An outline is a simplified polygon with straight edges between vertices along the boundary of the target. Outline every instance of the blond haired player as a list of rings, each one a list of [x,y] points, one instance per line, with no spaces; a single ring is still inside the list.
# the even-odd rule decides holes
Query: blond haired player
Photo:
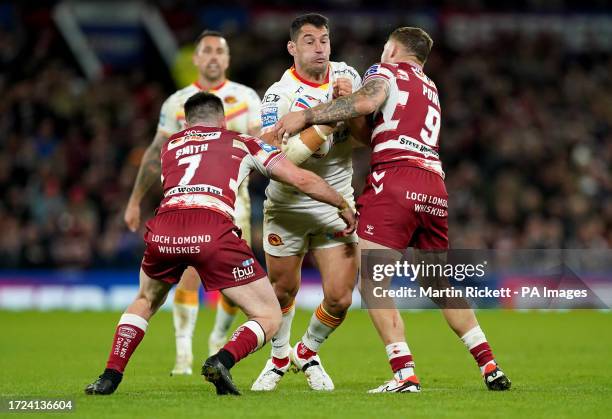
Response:
[[[278,333],[272,339],[272,353],[261,373],[252,386],[253,391],[273,391],[292,363],[305,373],[309,386],[315,390],[334,390],[334,384],[324,369],[318,354],[320,345],[342,322],[351,303],[357,268],[356,236],[341,237],[338,233],[344,226],[337,214],[293,188],[272,180],[266,191],[267,199],[264,206],[264,247],[269,275],[283,312],[282,323]],[[294,58],[294,66],[286,71],[280,80],[268,89],[262,103],[263,138],[272,142],[275,135],[274,125],[279,118],[291,111],[305,109],[331,100],[336,96],[350,93],[360,85],[360,77],[354,69],[342,62],[329,62],[330,44],[327,18],[316,13],[297,17],[291,25],[288,51]],[[353,205],[351,146],[347,128],[342,126],[335,128],[323,125],[310,128],[284,142],[282,149],[293,162],[323,177]],[[303,336],[292,348],[290,344],[290,328],[295,311],[294,300],[300,286],[300,272],[304,254],[310,251],[321,273],[324,297],[322,302],[315,311]]]
[[[228,45],[221,33],[213,31],[205,31],[197,38],[193,61],[199,72],[198,80],[186,87],[177,91],[166,100],[162,106],[158,128],[154,140],[145,152],[125,214],[125,222],[132,231],[136,230],[140,222],[140,203],[147,190],[160,179],[160,169],[159,154],[162,146],[169,137],[185,128],[185,116],[183,107],[188,98],[201,91],[213,93],[223,101],[228,129],[256,136],[260,130],[260,99],[253,89],[227,79],[225,73],[229,66],[230,55]],[[176,341],[176,362],[171,375],[192,374],[192,338],[198,312],[198,295],[200,280],[195,270],[189,267],[184,273],[175,293],[173,312]],[[237,312],[237,307],[224,297],[220,297],[214,327],[209,337],[209,353],[216,353],[225,342],[227,333]],[[236,222],[242,231],[242,236],[250,245],[250,199],[248,193],[248,178],[240,185],[236,205]]]

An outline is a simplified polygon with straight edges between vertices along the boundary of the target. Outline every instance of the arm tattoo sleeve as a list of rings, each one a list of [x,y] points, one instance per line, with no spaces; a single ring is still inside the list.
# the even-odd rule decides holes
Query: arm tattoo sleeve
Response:
[[[367,114],[362,109],[364,108],[357,105],[363,101],[375,104],[377,108],[385,101],[389,93],[389,86],[387,82],[380,79],[375,79],[368,82],[356,92],[350,95],[339,98],[327,103],[305,111],[306,122],[310,124],[321,124],[334,122],[353,118]]]

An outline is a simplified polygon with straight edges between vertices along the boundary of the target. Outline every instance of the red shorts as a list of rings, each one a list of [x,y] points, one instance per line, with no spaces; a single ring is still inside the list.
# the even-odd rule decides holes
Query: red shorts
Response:
[[[247,243],[238,236],[238,228],[225,216],[209,209],[182,209],[160,213],[147,222],[144,238],[146,247],[141,267],[149,277],[172,284],[178,283],[185,269],[190,266],[196,269],[206,290],[210,291],[243,285],[266,276],[266,272],[257,261]]]
[[[358,223],[357,233],[360,238],[371,241],[390,248],[401,250],[411,247],[422,249],[445,249],[449,248],[448,235],[448,215],[447,208],[448,196],[443,179],[437,174],[430,171],[410,166],[378,166],[368,177],[364,191],[357,203]]]

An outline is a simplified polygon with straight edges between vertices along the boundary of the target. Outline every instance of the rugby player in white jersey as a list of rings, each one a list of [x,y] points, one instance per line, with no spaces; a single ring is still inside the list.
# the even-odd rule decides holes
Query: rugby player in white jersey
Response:
[[[271,357],[252,386],[253,391],[269,391],[274,389],[292,364],[304,372],[310,387],[315,390],[334,390],[334,384],[324,369],[318,354],[320,345],[342,322],[351,303],[357,270],[357,236],[341,237],[338,233],[344,224],[335,211],[329,209],[293,188],[272,180],[266,191],[267,199],[264,206],[264,247],[268,272],[283,313],[282,323],[278,333],[272,339]],[[282,78],[268,89],[262,103],[262,138],[273,143],[276,135],[273,125],[286,113],[311,107],[330,101],[337,96],[349,94],[360,86],[360,77],[353,68],[342,62],[330,62],[330,41],[327,18],[317,14],[308,14],[296,18],[291,25],[288,51],[294,58],[294,65],[283,74]],[[347,202],[353,205],[351,146],[348,128],[342,123],[334,127],[323,125],[311,127],[284,142],[281,147],[293,162],[321,176],[343,195]],[[305,254],[310,251],[321,274],[324,298],[313,314],[308,327],[300,340],[291,348],[290,343],[291,324],[295,313],[295,298],[300,285],[302,264]]]
[[[400,27],[393,31],[385,44],[380,63],[372,65],[365,74],[362,87],[354,93],[310,109],[285,115],[276,125],[277,136],[303,131],[309,124],[331,123],[351,118],[355,136],[372,147],[371,170],[366,187],[358,201],[359,221],[357,232],[362,250],[385,250],[383,259],[392,264],[399,260],[407,247],[415,247],[415,260],[426,263],[445,264],[448,245],[448,196],[444,182],[445,175],[439,153],[439,135],[442,119],[442,114],[436,84],[422,71],[433,44],[431,37],[419,27]],[[392,300],[368,297],[372,282],[367,270],[362,265],[361,290],[373,323],[384,344],[393,375],[392,379],[373,389],[369,393],[406,392],[420,392],[421,388],[415,369],[413,357],[406,341],[403,320]],[[477,364],[487,388],[494,391],[505,391],[511,389],[511,381],[498,365],[490,345],[472,309],[464,298],[431,298],[441,309],[448,324],[466,346]],[[418,282],[444,290],[450,286],[443,275],[420,274]],[[366,123],[365,115],[371,115],[372,126]]]
[[[260,99],[254,90],[244,85],[226,79],[226,72],[229,66],[230,56],[228,44],[221,33],[213,31],[203,31],[197,39],[192,63],[197,67],[199,75],[195,82],[171,95],[162,106],[157,132],[153,141],[145,152],[124,216],[125,222],[132,231],[136,230],[140,223],[140,203],[147,190],[160,179],[160,163],[159,156],[162,145],[169,137],[185,128],[185,116],[183,107],[188,98],[201,91],[213,93],[223,101],[228,129],[256,136],[260,131]],[[176,362],[171,375],[192,375],[192,338],[198,312],[198,296],[200,280],[194,268],[188,268],[184,273],[176,290],[174,300],[173,313],[176,341]],[[225,297],[221,296],[218,303],[214,327],[209,337],[209,354],[215,354],[226,341],[226,335],[234,319],[238,308]],[[236,203],[236,223],[242,231],[242,237],[250,245],[251,238],[250,227],[250,200],[248,192],[248,177],[240,186]]]

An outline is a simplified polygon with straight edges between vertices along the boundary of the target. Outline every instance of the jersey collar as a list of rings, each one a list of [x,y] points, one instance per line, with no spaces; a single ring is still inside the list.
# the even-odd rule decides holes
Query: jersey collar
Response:
[[[296,69],[294,64],[289,70],[290,74],[296,79],[302,83],[315,88],[318,88],[325,85],[329,83],[329,79],[330,67],[328,64],[328,68],[326,76],[323,82],[321,83],[315,83],[307,80],[300,76]]]
[[[206,91],[197,79],[193,84],[198,88],[198,89],[202,91],[213,92],[219,91],[221,89],[227,84],[229,80],[225,79],[222,83],[207,90]]]

